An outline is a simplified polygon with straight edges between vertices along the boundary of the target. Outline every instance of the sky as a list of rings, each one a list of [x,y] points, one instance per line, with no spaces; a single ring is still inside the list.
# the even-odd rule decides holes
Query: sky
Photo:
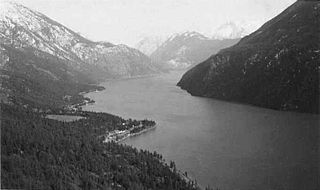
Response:
[[[167,36],[186,31],[196,31],[204,34],[210,37],[216,28],[223,24],[230,22],[243,25],[247,30],[252,32],[296,1],[297,0],[14,0],[14,1],[34,10],[42,13],[86,37],[95,41],[108,41],[117,44],[125,44],[133,46],[140,40],[145,37],[156,36]]]

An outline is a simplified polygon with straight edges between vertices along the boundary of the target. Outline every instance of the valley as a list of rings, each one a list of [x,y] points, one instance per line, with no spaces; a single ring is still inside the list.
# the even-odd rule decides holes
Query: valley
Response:
[[[10,0],[0,2],[0,100],[1,146],[1,189],[63,189],[152,190],[313,190],[319,189],[319,107],[320,45],[319,41],[320,25],[320,2],[316,0],[286,0],[272,4],[271,0],[223,1],[184,2],[167,0],[146,2],[142,0],[104,1],[47,1]]]

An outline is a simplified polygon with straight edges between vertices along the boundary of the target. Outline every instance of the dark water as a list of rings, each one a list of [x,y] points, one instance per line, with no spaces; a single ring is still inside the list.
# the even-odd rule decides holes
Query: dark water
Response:
[[[156,129],[136,137],[129,138],[124,143],[140,148],[159,152],[168,160],[174,160],[179,168],[195,178],[203,186],[209,184],[214,187],[218,187],[223,190],[238,189],[244,190],[255,189],[316,189],[318,161],[317,145],[319,117],[315,115],[282,112],[205,98],[193,97],[175,85],[181,76],[183,72],[172,72],[172,73],[154,77],[104,82],[105,91],[87,94],[89,98],[93,98],[97,103],[85,107],[86,110],[102,111],[122,116],[126,118],[133,118],[142,119],[147,118],[155,120],[158,125]]]

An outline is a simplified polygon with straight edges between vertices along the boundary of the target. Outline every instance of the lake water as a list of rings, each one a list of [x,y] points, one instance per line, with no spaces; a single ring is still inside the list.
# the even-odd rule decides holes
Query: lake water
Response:
[[[174,160],[178,168],[183,171],[187,171],[189,175],[196,179],[203,186],[209,185],[225,190],[237,189],[246,190],[268,189],[272,190],[281,189],[317,189],[318,173],[318,156],[319,117],[315,115],[283,112],[211,99],[196,97],[190,95],[175,85],[184,73],[178,71],[158,76],[125,80],[109,81],[102,84],[107,90],[87,94],[87,96],[95,100],[96,104],[84,106],[85,110],[103,111],[127,118],[143,119],[147,118],[157,121],[157,128],[141,135],[127,139],[124,143],[140,148],[159,152],[168,160]]]

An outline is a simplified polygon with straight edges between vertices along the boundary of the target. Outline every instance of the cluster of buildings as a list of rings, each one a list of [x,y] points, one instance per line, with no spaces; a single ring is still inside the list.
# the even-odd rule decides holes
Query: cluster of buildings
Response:
[[[108,132],[106,136],[105,135],[105,139],[104,142],[108,142],[113,141],[117,142],[126,138],[130,136],[130,130],[113,130],[115,131]]]

